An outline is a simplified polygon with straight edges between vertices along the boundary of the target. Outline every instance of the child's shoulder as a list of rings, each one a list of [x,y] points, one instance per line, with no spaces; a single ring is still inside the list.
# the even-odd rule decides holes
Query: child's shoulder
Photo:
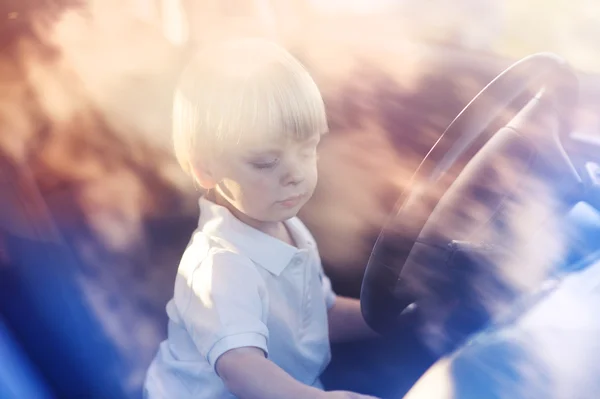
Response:
[[[254,268],[254,265],[250,259],[242,254],[232,245],[226,241],[216,239],[198,228],[193,234],[187,247],[184,252],[179,265],[179,273],[186,275],[190,274],[196,269],[202,266],[208,267],[219,266],[223,268]]]
[[[213,314],[218,314],[220,318],[234,318],[239,316],[236,303],[255,301],[256,306],[260,307],[267,294],[267,286],[263,277],[251,260],[241,254],[219,245],[201,231],[196,231],[184,253],[180,262],[175,283],[173,295],[173,305],[181,318],[185,321],[198,320],[202,318],[211,319]]]

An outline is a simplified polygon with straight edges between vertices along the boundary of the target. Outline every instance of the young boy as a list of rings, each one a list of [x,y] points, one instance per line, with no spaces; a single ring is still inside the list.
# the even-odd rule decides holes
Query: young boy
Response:
[[[149,398],[226,399],[367,398],[350,392],[324,392],[318,379],[330,360],[330,341],[354,339],[374,335],[363,320],[358,300],[336,296],[322,268],[314,238],[295,215],[313,194],[317,180],[317,146],[321,137],[328,129],[322,97],[314,81],[297,60],[277,45],[258,39],[241,39],[222,43],[206,49],[185,69],[175,96],[173,121],[175,153],[181,165],[206,192],[200,199],[199,224],[182,258],[175,283],[174,296],[167,306],[169,320],[168,333],[148,371],[144,394]]]

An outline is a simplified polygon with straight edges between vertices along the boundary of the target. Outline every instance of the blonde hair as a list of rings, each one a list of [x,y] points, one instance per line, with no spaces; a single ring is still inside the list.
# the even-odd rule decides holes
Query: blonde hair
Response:
[[[238,144],[242,139],[258,136],[276,139],[285,136],[299,140],[314,134],[325,133],[328,129],[323,99],[317,85],[302,64],[284,49],[273,43],[262,39],[237,39],[218,44],[204,50],[185,68],[175,93],[173,112],[173,138],[175,154],[182,168],[188,173],[199,159],[218,156],[226,146]]]

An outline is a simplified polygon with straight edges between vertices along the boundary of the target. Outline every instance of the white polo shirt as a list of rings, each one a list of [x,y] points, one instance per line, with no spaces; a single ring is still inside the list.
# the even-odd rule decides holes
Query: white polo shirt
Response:
[[[176,279],[173,299],[167,304],[168,324],[168,338],[162,343],[148,371],[145,384],[145,395],[149,398],[171,398],[218,399],[233,398],[215,371],[216,361],[222,354],[231,349],[250,346],[262,349],[268,358],[297,380],[305,384],[320,387],[319,377],[331,358],[328,335],[327,312],[336,299],[330,281],[323,271],[315,241],[307,229],[297,217],[285,222],[298,248],[259,231],[241,222],[223,207],[201,197],[199,227],[194,233],[181,261]]]

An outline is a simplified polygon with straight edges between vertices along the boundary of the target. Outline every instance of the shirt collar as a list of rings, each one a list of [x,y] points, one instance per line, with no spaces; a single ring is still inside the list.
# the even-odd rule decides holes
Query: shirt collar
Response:
[[[293,218],[284,222],[288,228],[299,249],[248,225],[240,221],[225,207],[218,205],[202,196],[199,201],[200,210],[199,227],[206,235],[226,241],[240,254],[248,257],[274,275],[279,275],[286,267],[300,250],[312,246],[311,241],[304,235],[298,221]]]

